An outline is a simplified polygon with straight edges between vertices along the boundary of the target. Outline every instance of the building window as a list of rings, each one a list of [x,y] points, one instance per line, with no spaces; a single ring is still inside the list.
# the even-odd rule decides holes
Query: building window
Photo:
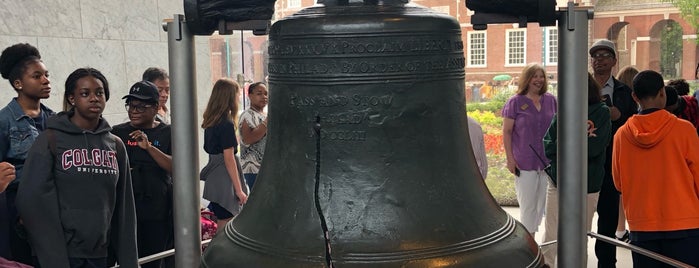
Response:
[[[627,43],[626,41],[627,39],[627,35],[628,25],[626,25],[620,29],[618,37],[619,42],[616,44],[617,52],[624,51],[628,50],[626,45]]]
[[[469,67],[486,67],[486,31],[473,31],[468,33],[468,39],[467,56],[468,60],[467,65]]]
[[[545,41],[546,43],[544,47],[545,51],[544,50],[545,60],[546,64],[554,64],[554,65],[558,63],[558,29],[554,27],[546,27],[545,30]]]
[[[431,9],[436,11],[442,13],[449,15],[450,13],[450,7],[448,6],[433,6],[435,7],[431,7]]]
[[[525,29],[513,29],[511,30],[507,30],[506,35],[506,57],[505,66],[521,66],[525,65],[526,55],[526,34]]]
[[[287,0],[287,8],[300,8],[301,6],[301,0]]]

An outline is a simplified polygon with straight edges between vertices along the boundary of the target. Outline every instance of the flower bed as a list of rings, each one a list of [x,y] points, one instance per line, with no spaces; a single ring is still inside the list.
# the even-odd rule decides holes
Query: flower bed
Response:
[[[475,119],[482,127],[484,134],[484,140],[488,162],[488,176],[485,181],[486,185],[498,204],[509,206],[517,206],[516,194],[514,184],[514,175],[509,172],[506,167],[506,158],[502,135],[502,123],[501,110],[505,102],[513,93],[506,91],[497,94],[490,102],[484,103],[471,103],[467,104],[467,114]]]

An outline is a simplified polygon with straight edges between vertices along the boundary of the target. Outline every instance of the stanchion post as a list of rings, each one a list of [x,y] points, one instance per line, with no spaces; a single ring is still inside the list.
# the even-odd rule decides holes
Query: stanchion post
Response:
[[[184,15],[176,14],[173,21],[167,22],[166,29],[168,33],[168,53],[171,87],[172,121],[173,177],[174,201],[175,247],[176,251],[175,258],[176,267],[181,268],[199,267],[201,254],[201,248],[200,244],[201,236],[199,217],[200,200],[199,195],[199,170],[197,112],[196,77],[194,36],[186,25]]]
[[[558,261],[559,267],[571,268],[576,267],[583,267],[587,257],[586,220],[587,170],[587,124],[588,104],[587,75],[588,19],[592,19],[592,11],[587,8],[576,7],[569,1],[567,9],[560,9],[558,19],[559,45],[559,56],[558,71],[559,75],[558,94],[558,119],[559,144],[557,153],[559,158],[558,179],[559,201],[558,212],[559,216],[558,227]]]

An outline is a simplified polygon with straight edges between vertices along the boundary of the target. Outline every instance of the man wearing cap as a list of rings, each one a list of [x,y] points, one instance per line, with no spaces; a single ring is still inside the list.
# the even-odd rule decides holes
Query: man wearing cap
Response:
[[[637,113],[637,106],[632,97],[632,92],[629,87],[612,76],[612,70],[617,63],[615,44],[609,40],[603,39],[595,42],[589,50],[594,79],[602,86],[601,95],[608,100],[612,124],[612,136],[633,114]],[[597,227],[598,233],[610,237],[615,237],[619,214],[619,193],[615,187],[611,173],[612,143],[609,143],[606,152],[606,159],[604,167],[604,176],[597,207],[598,218]],[[616,267],[616,247],[598,239],[595,244],[595,251],[598,261],[598,267]]]
[[[134,84],[127,95],[122,98],[126,100],[126,108],[129,118],[129,122],[113,126],[112,133],[123,139],[129,158],[137,217],[137,237],[139,258],[167,250],[167,244],[171,237],[173,225],[172,208],[172,184],[171,173],[172,169],[171,146],[171,126],[156,120],[159,104],[159,94],[156,85],[147,81],[141,81]],[[142,267],[160,267],[162,260],[145,263]]]

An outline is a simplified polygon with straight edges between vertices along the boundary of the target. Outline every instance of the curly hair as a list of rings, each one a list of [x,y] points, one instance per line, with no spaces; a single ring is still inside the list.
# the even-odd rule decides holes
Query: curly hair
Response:
[[[681,96],[688,95],[690,91],[690,89],[689,85],[685,79],[675,79],[668,82],[668,85],[670,85],[674,86],[677,92],[677,94]]]
[[[37,61],[41,61],[41,56],[37,48],[27,43],[18,43],[3,50],[0,56],[0,73],[4,79],[8,79],[14,89],[13,81],[20,79],[22,74],[26,71],[28,64]]]
[[[266,85],[264,82],[257,82],[250,84],[248,87],[247,93],[250,94],[252,94],[255,88],[261,85],[267,86]]]

